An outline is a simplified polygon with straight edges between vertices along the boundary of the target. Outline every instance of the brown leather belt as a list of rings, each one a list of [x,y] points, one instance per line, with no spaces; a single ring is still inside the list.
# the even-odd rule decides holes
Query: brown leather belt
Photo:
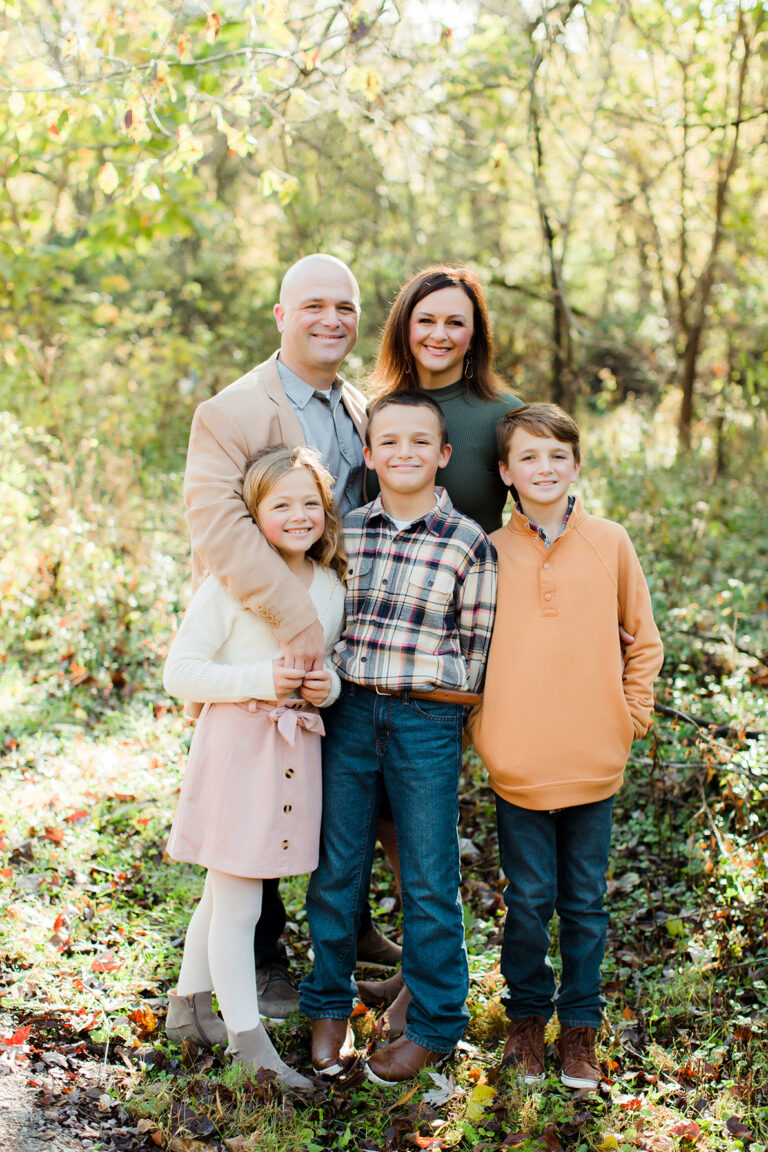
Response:
[[[458,690],[442,689],[436,689],[432,691],[402,690],[384,690],[377,687],[373,690],[379,695],[385,696],[400,697],[405,696],[416,699],[459,704],[471,707],[481,704],[482,694]]]

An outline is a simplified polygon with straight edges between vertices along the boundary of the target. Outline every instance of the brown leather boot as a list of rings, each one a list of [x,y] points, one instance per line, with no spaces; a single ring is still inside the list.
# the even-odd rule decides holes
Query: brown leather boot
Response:
[[[372,925],[370,929],[362,936],[358,938],[356,945],[356,962],[358,967],[395,967],[401,963],[402,955],[402,947],[385,937],[378,927]]]
[[[357,980],[356,983],[358,995],[363,1004],[370,1008],[380,1010],[389,1006],[396,998],[404,986],[404,979],[400,970],[396,974],[384,980],[372,981]]]
[[[511,1020],[500,1067],[511,1067],[519,1073],[526,1084],[536,1084],[545,1077],[545,1020],[534,1015],[520,1021]]]
[[[586,1026],[561,1026],[558,1045],[562,1065],[561,1082],[569,1088],[593,1090],[598,1087],[601,1079],[601,1071],[595,1050],[597,1028]]]
[[[382,1086],[396,1085],[417,1075],[422,1068],[429,1066],[438,1066],[448,1059],[450,1053],[441,1053],[428,1049],[402,1036],[368,1058],[366,1072],[369,1079]]]
[[[313,1019],[312,1024],[312,1062],[315,1072],[323,1076],[336,1076],[344,1070],[343,1057],[354,1053],[354,1047],[348,1019],[328,1018]]]

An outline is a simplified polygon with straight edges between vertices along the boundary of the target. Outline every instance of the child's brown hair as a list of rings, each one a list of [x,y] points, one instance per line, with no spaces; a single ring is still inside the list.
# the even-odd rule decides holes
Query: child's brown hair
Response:
[[[535,435],[552,437],[557,440],[571,445],[575,464],[579,465],[581,458],[579,427],[570,415],[557,405],[545,402],[537,402],[523,405],[506,413],[497,423],[497,439],[498,459],[506,465],[512,436],[516,428],[523,428]]]

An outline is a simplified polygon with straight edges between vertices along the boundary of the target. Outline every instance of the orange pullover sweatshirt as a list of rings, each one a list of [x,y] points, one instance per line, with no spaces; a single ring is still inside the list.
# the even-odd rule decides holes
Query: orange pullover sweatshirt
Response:
[[[482,704],[471,713],[468,725],[473,744],[485,764],[494,792],[523,809],[548,810],[602,800],[619,790],[632,741],[648,729],[653,702],[653,684],[663,662],[662,643],[653,618],[650,597],[637,555],[622,525],[587,514],[578,496],[564,532],[548,549],[516,509],[506,526],[490,535],[498,553],[498,592],[496,622],[490,648]],[[623,661],[618,628],[619,622],[636,638]]]

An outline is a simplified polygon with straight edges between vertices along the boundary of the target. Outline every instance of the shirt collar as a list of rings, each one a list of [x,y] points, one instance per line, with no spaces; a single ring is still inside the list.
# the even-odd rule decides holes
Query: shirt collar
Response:
[[[337,376],[330,389],[326,391],[313,388],[299,377],[280,360],[278,355],[277,363],[278,371],[282,385],[289,399],[294,406],[301,409],[305,408],[315,395],[322,396],[328,399],[329,403],[333,404],[341,392],[341,381]]]
[[[515,507],[516,511],[522,516],[530,529],[543,540],[545,544],[551,543],[561,535],[565,530],[574,507],[576,499],[575,494],[570,494],[560,530],[557,536],[550,538],[545,531],[529,519],[525,514],[519,501],[516,502]]]
[[[442,535],[442,531],[449,514],[453,507],[447,492],[444,488],[436,486],[437,501],[429,511],[414,520],[410,526],[423,523],[426,530],[438,537]],[[383,508],[380,493],[368,507],[365,518],[366,527],[375,520],[383,520],[392,523],[390,518]]]

